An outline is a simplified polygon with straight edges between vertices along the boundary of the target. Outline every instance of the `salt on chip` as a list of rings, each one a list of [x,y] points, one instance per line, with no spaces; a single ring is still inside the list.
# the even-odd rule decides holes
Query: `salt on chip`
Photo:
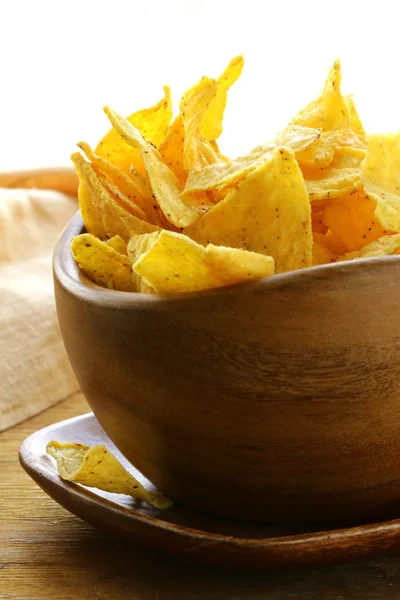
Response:
[[[357,251],[347,253],[344,255],[339,257],[338,261],[350,260],[362,258],[367,258],[382,257],[384,256],[400,254],[400,234],[390,235],[384,236],[374,241]]]
[[[160,225],[161,223],[158,213],[154,205],[154,201],[151,194],[151,190],[146,189],[142,182],[142,178],[135,177],[134,173],[127,174],[107,160],[95,154],[87,142],[81,142],[76,145],[83,151],[94,167],[98,169],[112,184],[116,186],[119,190],[127,199],[126,206],[127,210],[139,218],[144,218],[153,224]]]
[[[146,490],[142,484],[127,471],[110,451],[103,445],[98,445],[91,447],[82,444],[52,441],[47,444],[46,452],[56,460],[58,472],[62,479],[89,487],[96,488],[108,492],[127,495],[143,501],[160,510],[165,510],[171,507],[173,503],[160,492]]]
[[[134,113],[127,118],[127,121],[140,131],[143,136],[151,143],[158,146],[164,138],[170,124],[172,117],[172,100],[169,86],[164,86],[164,97],[155,105],[151,107]],[[96,147],[94,152],[112,163],[127,174],[132,165],[140,171],[143,171],[143,164],[141,160],[140,153],[138,149],[127,144],[114,129],[111,129],[102,139]]]
[[[339,237],[347,251],[353,251],[358,250],[380,237],[384,236],[386,232],[376,220],[374,214],[376,203],[362,189],[361,191],[344,197],[327,204],[323,210],[323,222],[333,233]]]
[[[200,291],[267,277],[274,273],[274,260],[270,257],[239,249],[220,247],[209,244],[205,247],[195,242],[186,236],[175,232],[162,231],[158,235],[155,241],[153,235],[148,248],[132,265],[132,270],[137,274],[158,293],[165,294]]]
[[[311,210],[308,195],[301,172],[295,158],[293,151],[287,148],[276,148],[270,157],[242,181],[222,200],[202,216],[191,226],[185,229],[184,233],[199,243],[205,244],[209,242],[218,245],[244,249],[254,252],[270,255],[275,259],[276,273],[310,266],[312,262],[312,243]]]
[[[336,60],[330,71],[323,90],[319,97],[300,111],[292,121],[292,124],[315,128],[320,128],[324,131],[328,131],[338,129],[348,129],[351,125],[351,121],[350,112],[346,100],[341,93],[341,70],[340,61]]]
[[[195,86],[186,92],[182,99],[180,109],[184,132],[183,163],[185,171],[198,170],[205,166],[219,162],[219,158],[213,147],[203,134],[200,128],[203,121],[212,101],[216,98],[218,87],[216,81],[207,77],[203,77]]]
[[[80,179],[89,191],[91,204],[96,214],[101,220],[103,224],[103,229],[100,235],[91,228],[92,220],[85,220],[85,215],[89,213],[86,207],[82,215],[87,231],[94,234],[103,239],[119,235],[127,242],[133,235],[151,232],[159,230],[159,227],[138,218],[131,214],[116,202],[115,195],[108,190],[95,172],[91,164],[86,161],[80,153],[75,153],[71,157],[77,171]]]
[[[112,245],[105,243],[90,233],[86,233],[74,237],[71,244],[71,249],[75,260],[85,275],[97,284],[107,288],[122,291],[135,291],[132,281],[131,272],[131,264],[127,256],[114,249]]]
[[[212,141],[218,139],[222,132],[222,125],[224,113],[227,101],[227,95],[230,88],[237,80],[240,76],[242,72],[244,64],[244,59],[241,54],[232,59],[223,73],[217,80],[218,87],[216,96],[213,100],[201,124],[201,132],[207,140]]]
[[[400,133],[395,134],[376,134],[368,136],[368,144],[366,157],[362,165],[362,178],[366,192],[370,198],[376,202],[375,217],[379,224],[387,231],[400,232]]]
[[[164,163],[158,150],[144,139],[140,132],[125,119],[113,111],[109,107],[105,107],[105,111],[115,129],[130,145],[139,149],[145,166],[151,182],[153,191],[159,205],[167,219],[177,227],[184,227],[194,222],[198,217],[198,212],[180,199],[180,194],[179,183],[173,171]]]
[[[250,172],[256,169],[266,161],[277,147],[286,147],[292,149],[296,154],[304,151],[311,147],[314,142],[320,137],[320,130],[295,125],[291,125],[284,130],[273,140],[265,145],[256,147],[247,155],[238,158],[228,162],[222,162],[207,166],[198,171],[191,172],[188,177],[183,192],[183,197],[197,191],[210,190],[234,185],[238,181],[242,179]]]

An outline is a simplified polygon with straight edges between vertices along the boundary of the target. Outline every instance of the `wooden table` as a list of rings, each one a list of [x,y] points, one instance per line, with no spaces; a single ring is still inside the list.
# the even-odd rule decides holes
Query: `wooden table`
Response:
[[[150,600],[260,600],[264,599],[337,600],[352,598],[359,600],[387,600],[400,598],[400,555],[352,565],[338,566],[321,570],[252,575],[218,571],[190,565],[142,549],[131,542],[102,533],[65,511],[41,491],[19,466],[17,455],[19,445],[26,436],[40,428],[57,421],[88,412],[88,407],[82,395],[76,394],[53,408],[0,435],[0,598],[28,600],[91,600],[99,599]]]

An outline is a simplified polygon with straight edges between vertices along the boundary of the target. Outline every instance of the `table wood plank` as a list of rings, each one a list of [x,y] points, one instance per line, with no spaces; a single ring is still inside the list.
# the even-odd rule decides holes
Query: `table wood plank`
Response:
[[[0,599],[47,600],[230,600],[341,600],[350,598],[360,600],[388,600],[400,598],[400,556],[385,557],[357,564],[291,572],[246,575],[196,566],[145,550],[135,543],[100,532],[67,512],[48,497],[28,476],[19,465],[17,455],[19,445],[26,436],[44,426],[89,411],[82,394],[76,394],[58,405],[14,428],[0,434]]]

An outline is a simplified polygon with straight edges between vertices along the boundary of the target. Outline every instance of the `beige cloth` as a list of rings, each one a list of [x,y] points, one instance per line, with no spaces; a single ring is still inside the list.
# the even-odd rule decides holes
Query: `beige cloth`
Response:
[[[72,197],[54,190],[24,189],[7,189],[0,187],[0,431],[12,426],[60,401],[78,390],[78,385],[72,371],[61,339],[57,321],[54,298],[51,263],[53,249],[62,230],[77,209],[77,200]],[[65,187],[54,171],[50,179],[40,171],[40,183],[45,184],[49,182],[56,187],[59,182],[59,187],[73,193],[76,182],[73,178],[71,187]],[[0,186],[22,182],[20,177],[8,178],[0,174]],[[36,182],[34,178],[23,179],[22,185],[31,185]]]

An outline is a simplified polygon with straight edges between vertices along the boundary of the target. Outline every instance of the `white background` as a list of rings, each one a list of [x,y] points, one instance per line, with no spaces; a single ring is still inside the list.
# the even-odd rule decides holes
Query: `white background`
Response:
[[[400,130],[400,38],[396,2],[385,0],[375,2],[352,0],[323,1],[191,0],[133,0],[129,1],[55,0],[0,0],[0,169],[67,164],[76,142],[82,139],[94,144],[109,127],[101,106],[108,103],[119,112],[128,114],[161,98],[163,84],[171,84],[177,105],[183,90],[197,81],[203,75],[218,76],[233,55],[245,53],[245,70],[241,78],[231,91],[220,145],[226,154],[233,156],[261,143],[284,126],[299,109],[318,94],[334,58],[341,57],[343,70],[343,90],[353,94],[363,121],[369,131]]]

